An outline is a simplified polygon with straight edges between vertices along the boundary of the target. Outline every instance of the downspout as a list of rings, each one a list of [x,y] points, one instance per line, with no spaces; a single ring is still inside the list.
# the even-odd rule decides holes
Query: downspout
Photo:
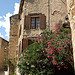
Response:
[[[50,0],[48,0],[48,27],[50,31]]]

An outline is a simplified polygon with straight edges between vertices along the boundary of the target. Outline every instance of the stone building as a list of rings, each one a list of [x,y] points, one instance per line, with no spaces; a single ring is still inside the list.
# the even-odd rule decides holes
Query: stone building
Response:
[[[72,41],[73,47],[73,51],[74,63],[74,71],[75,69],[75,0],[67,0],[67,4],[68,14],[70,22],[71,31],[72,35]]]
[[[54,30],[55,24],[59,22],[59,20],[63,20],[64,22],[64,19],[67,14],[67,7],[66,0],[21,0],[19,9],[19,13],[16,15],[11,16],[10,19],[10,33],[9,48],[9,57],[15,58],[17,56],[15,55],[20,55],[26,47],[29,47],[27,46],[33,43],[31,40],[31,39],[35,38],[40,34],[41,34],[42,31],[46,29],[49,30]]]
[[[7,57],[8,57],[9,44],[10,43],[6,40],[0,37],[0,71],[5,69],[5,63],[4,58]]]

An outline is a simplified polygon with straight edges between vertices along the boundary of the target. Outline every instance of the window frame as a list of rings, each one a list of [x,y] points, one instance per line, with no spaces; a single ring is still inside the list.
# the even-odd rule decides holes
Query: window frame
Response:
[[[35,14],[31,14],[25,15],[25,19],[23,20],[25,20],[24,25],[24,29],[28,30],[31,29],[32,29],[31,26],[31,18],[34,17],[39,17],[39,22],[40,20],[39,24],[39,28],[34,28],[37,29],[46,29],[46,18],[45,14],[37,13],[39,14],[33,13]]]
[[[40,29],[40,19],[39,15],[35,15],[37,16],[30,16],[30,29]],[[35,21],[35,28],[32,28],[32,18],[34,18],[35,19],[34,23]],[[37,28],[37,21],[36,20],[38,17],[39,19],[39,28]]]

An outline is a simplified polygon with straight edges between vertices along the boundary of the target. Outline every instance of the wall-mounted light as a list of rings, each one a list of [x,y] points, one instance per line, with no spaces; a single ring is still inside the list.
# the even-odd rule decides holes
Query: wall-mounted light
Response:
[[[68,16],[68,14],[65,18],[65,22],[63,23],[63,27],[66,28],[70,28],[70,24]]]
[[[8,47],[9,49],[9,45],[7,45],[4,47],[5,51]]]

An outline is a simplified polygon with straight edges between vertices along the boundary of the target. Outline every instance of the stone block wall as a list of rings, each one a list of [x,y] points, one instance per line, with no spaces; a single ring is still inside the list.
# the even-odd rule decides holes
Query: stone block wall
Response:
[[[67,0],[67,4],[68,14],[70,22],[71,31],[72,35],[72,39],[73,51],[74,63],[74,71],[75,69],[75,0]]]
[[[0,70],[4,70],[5,66],[5,63],[4,58],[8,57],[9,46],[9,42],[4,39],[0,37]]]
[[[65,20],[65,16],[68,14],[67,11],[67,0],[50,0],[50,29],[53,30],[55,29],[55,24],[59,23],[59,19],[60,20],[64,21]]]
[[[18,43],[18,30],[19,22],[19,18],[18,14],[16,15],[14,15],[10,17],[10,32],[9,45],[9,58],[15,58],[16,56],[16,51],[17,53],[16,48],[16,47]]]

